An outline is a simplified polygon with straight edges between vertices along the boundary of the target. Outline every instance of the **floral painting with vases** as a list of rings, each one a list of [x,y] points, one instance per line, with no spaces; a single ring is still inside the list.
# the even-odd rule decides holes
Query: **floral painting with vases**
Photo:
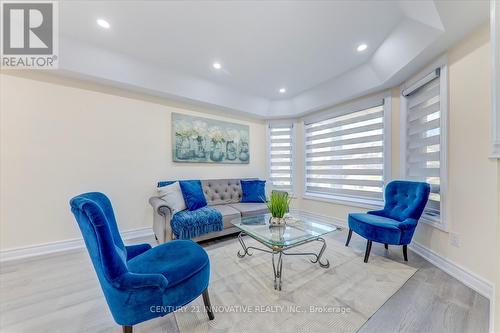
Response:
[[[172,122],[173,162],[182,162],[215,163],[248,164],[250,159],[249,142],[249,127],[245,125],[186,115],[176,113],[172,113]]]

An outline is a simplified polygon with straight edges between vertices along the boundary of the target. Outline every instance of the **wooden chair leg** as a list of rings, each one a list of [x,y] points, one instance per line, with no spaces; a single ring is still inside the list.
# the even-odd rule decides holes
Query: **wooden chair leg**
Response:
[[[372,245],[372,241],[370,240],[368,240],[367,243],[366,251],[365,253],[364,262],[367,263],[368,261],[368,260],[370,253]]]
[[[349,229],[347,240],[345,246],[348,246],[352,236],[352,231],[353,230]]]
[[[208,287],[203,293],[202,295],[205,307],[206,310],[209,318],[209,320],[213,320],[215,318],[213,313],[210,301],[208,290]]]
[[[388,244],[384,244],[386,250],[387,248],[388,250]]]
[[[407,249],[407,245],[403,245],[403,251],[404,261],[408,261]]]
[[[123,333],[133,333],[133,327],[131,326],[122,326],[123,330]]]

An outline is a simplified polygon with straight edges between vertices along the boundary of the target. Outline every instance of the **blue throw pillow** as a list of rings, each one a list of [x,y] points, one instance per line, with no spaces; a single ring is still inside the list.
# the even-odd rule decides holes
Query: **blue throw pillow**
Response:
[[[207,206],[207,204],[202,188],[200,180],[187,180],[183,181],[179,181],[179,182],[184,199],[186,206],[191,211]]]
[[[260,180],[241,180],[242,196],[241,202],[246,203],[253,202],[262,203],[266,202],[265,185],[266,181]]]

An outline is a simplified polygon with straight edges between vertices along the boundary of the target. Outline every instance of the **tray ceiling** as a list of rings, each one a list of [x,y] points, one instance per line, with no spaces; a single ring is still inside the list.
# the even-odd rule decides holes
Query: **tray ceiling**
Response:
[[[417,2],[395,1],[234,1],[61,1],[60,6],[60,74],[92,80],[168,98],[172,98],[244,113],[261,118],[296,117],[365,94],[398,84],[448,48],[466,34],[488,19],[489,1],[435,1]],[[96,24],[96,19],[105,19],[111,26],[105,30]],[[363,42],[369,47],[361,53],[355,49]],[[221,63],[221,69],[217,70],[212,67],[213,62]],[[280,93],[279,88],[286,88],[286,93]]]

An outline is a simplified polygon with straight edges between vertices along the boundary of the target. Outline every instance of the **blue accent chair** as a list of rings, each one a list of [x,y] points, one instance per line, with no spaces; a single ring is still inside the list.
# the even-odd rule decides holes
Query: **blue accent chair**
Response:
[[[407,245],[410,243],[419,219],[421,216],[427,203],[430,191],[430,185],[423,182],[399,181],[392,181],[385,187],[385,205],[383,210],[370,211],[366,213],[351,213],[348,217],[349,231],[347,240],[345,245],[348,247],[353,231],[368,240],[364,260],[367,264],[373,242],[384,243],[387,250],[389,245],[403,245],[403,250],[404,260],[408,262],[407,255]]]
[[[174,240],[152,248],[149,244],[125,246],[120,236],[111,203],[103,193],[93,192],[74,197],[70,202],[71,209],[77,221],[106,300],[115,322],[122,326],[124,332],[131,333],[134,325],[150,319],[163,316],[189,303],[202,294],[206,309],[210,320],[214,318],[209,299],[208,290],[210,267],[208,255],[202,247],[189,240]]]

